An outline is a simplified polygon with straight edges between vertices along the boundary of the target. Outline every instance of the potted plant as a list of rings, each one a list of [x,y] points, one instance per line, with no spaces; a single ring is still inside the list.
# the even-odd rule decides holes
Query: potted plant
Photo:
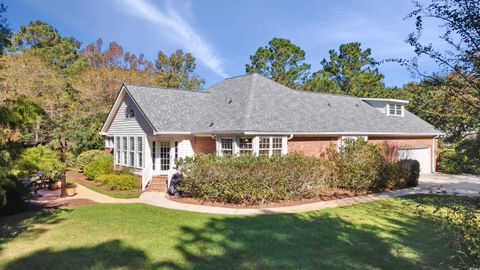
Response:
[[[66,187],[67,195],[70,196],[74,196],[76,193],[76,189],[77,185],[75,183],[71,182],[67,182]]]
[[[49,188],[51,190],[55,190],[60,188],[61,183],[59,179],[52,179],[51,181],[50,179]]]

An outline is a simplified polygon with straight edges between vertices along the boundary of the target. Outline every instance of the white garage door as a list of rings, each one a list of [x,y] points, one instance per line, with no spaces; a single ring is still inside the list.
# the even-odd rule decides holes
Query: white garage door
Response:
[[[408,159],[417,160],[420,164],[420,172],[423,173],[431,173],[431,152],[430,148],[413,148],[411,149],[399,149],[398,152],[398,158],[401,159]]]

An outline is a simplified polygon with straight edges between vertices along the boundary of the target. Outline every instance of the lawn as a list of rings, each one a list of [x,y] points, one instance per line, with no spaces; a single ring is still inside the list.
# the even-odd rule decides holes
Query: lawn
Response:
[[[76,178],[70,178],[66,181],[73,182],[74,182],[82,185],[92,190],[97,192],[111,197],[120,198],[137,198],[140,196],[141,192],[140,190],[126,191],[119,191],[111,190],[95,181]]]
[[[414,203],[421,201],[428,204],[432,196],[419,196],[383,200],[350,206],[301,214],[284,215],[238,216],[211,215],[170,210],[141,204],[97,204],[39,213],[25,213],[0,219],[0,269],[149,269],[153,268],[170,269],[417,269],[446,268],[439,264],[451,255],[444,242],[436,236],[431,221],[419,219],[413,213]]]

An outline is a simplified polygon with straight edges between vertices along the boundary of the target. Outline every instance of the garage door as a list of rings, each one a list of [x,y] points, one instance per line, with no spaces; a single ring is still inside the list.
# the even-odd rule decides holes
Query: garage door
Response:
[[[398,158],[401,159],[408,159],[417,160],[420,164],[420,172],[423,173],[431,173],[431,152],[430,148],[414,148],[412,149],[399,149],[398,152]]]

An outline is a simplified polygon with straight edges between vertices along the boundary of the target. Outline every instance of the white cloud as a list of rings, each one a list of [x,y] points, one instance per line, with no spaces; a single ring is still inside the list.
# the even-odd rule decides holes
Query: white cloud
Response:
[[[158,9],[145,0],[124,0],[127,9],[130,13],[148,21],[153,24],[168,31],[169,34],[174,34],[168,36],[181,44],[184,48],[190,52],[201,62],[219,76],[224,77],[228,77],[224,70],[223,66],[224,60],[216,54],[211,46],[196,32],[194,28],[179,15],[174,9],[167,7],[165,11],[162,11]]]

